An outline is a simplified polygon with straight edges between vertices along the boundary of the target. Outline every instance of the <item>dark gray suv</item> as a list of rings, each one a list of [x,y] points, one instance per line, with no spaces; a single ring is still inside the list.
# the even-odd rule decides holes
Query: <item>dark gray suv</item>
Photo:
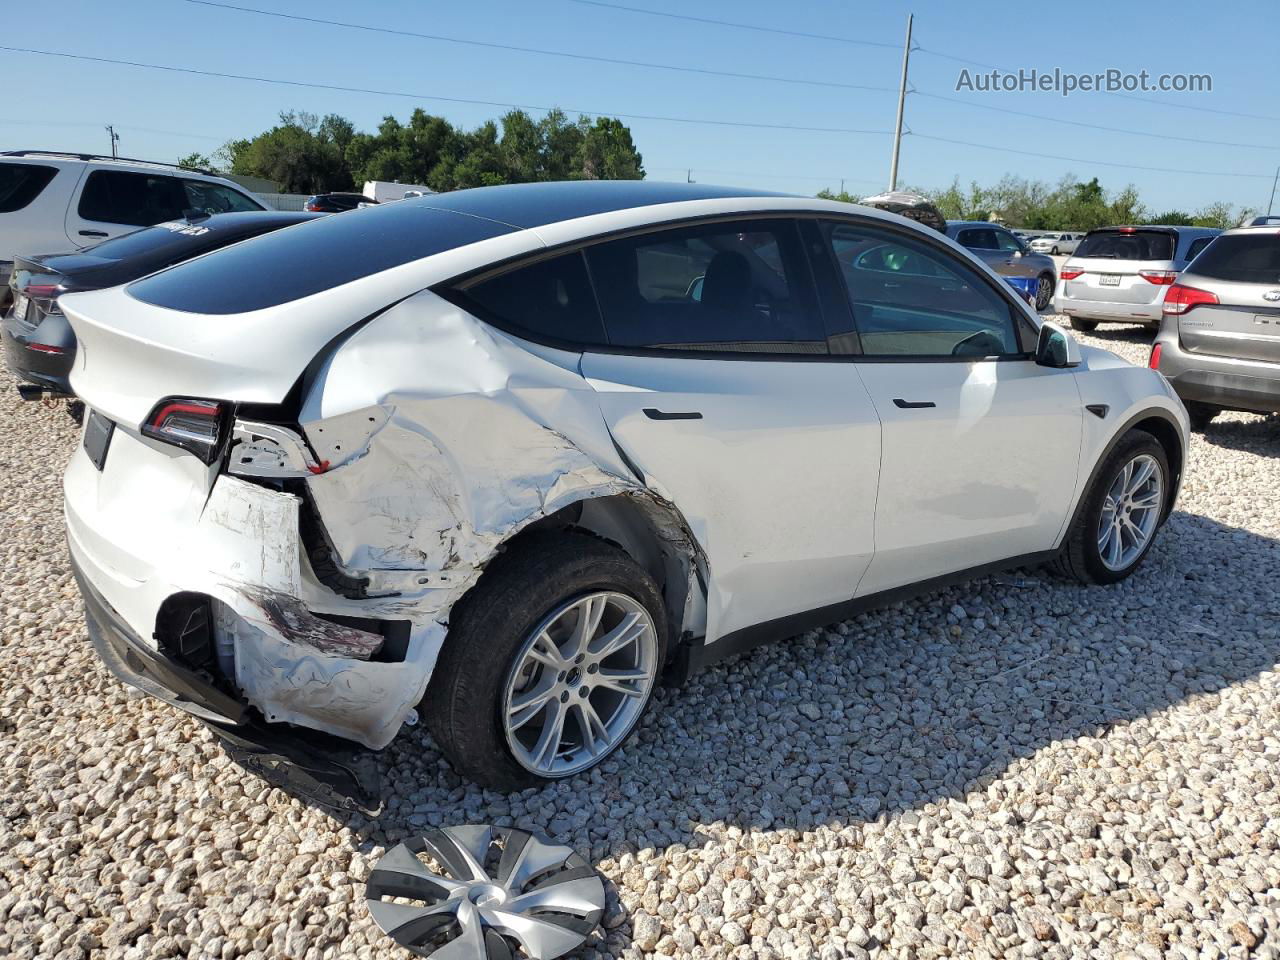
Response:
[[[995,272],[1005,277],[1035,278],[1035,309],[1042,310],[1049,306],[1053,296],[1057,275],[1054,261],[1049,256],[1033,252],[1026,243],[998,224],[978,221],[947,221],[946,234],[986,262]]]
[[[1259,412],[1280,412],[1280,217],[1259,217],[1249,226],[1224,232],[1211,242],[1169,288],[1164,300],[1162,323],[1151,353],[1150,366],[1162,371],[1187,406],[1193,428],[1203,430],[1217,413],[1225,409]]]

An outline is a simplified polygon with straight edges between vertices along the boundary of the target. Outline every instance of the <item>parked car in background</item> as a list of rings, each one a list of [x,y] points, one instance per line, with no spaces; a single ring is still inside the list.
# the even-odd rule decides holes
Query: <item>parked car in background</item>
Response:
[[[370,199],[362,194],[346,192],[333,192],[314,195],[308,198],[304,204],[304,211],[319,213],[336,213],[356,209],[362,206],[378,204],[377,200]]]
[[[1163,321],[1151,352],[1150,365],[1164,373],[1188,408],[1193,427],[1203,430],[1222,409],[1269,413],[1280,412],[1280,217],[1260,217],[1253,225],[1224,232],[1211,242],[1169,288],[1163,303]]]
[[[225,214],[171,221],[139,230],[100,243],[76,253],[16,256],[9,284],[13,304],[3,318],[3,339],[7,364],[23,385],[18,388],[24,397],[32,400],[46,394],[69,397],[73,392],[68,379],[76,352],[75,337],[57,302],[62,294],[115,286],[232,243],[316,218],[311,213],[263,211]]]
[[[1055,255],[1074,253],[1078,246],[1081,235],[1069,233],[1061,233],[1036,237],[1030,241],[1030,247],[1034,252]]]
[[[238,185],[208,171],[187,169],[162,163],[92,155],[33,150],[0,152],[0,310],[9,298],[8,280],[15,255],[83,247],[153,224],[181,219],[189,213],[209,214],[267,210],[267,206]]]
[[[998,275],[933,229],[860,205],[692,184],[589,181],[466,189],[362,209],[247,241],[116,288],[62,297],[83,352],[71,380],[92,411],[64,481],[69,549],[96,649],[117,676],[252,741],[307,726],[380,749],[419,714],[458,773],[501,790],[567,777],[601,763],[632,733],[667,665],[677,677],[723,657],[976,572],[1045,561],[1086,582],[1117,583],[1138,568],[1174,503],[1185,457],[1187,414],[1162,377],[1041,323]]]
[[[1108,227],[1089,231],[1063,267],[1054,300],[1055,312],[1069,317],[1072,327],[1086,331],[1094,330],[1101,321],[1135,323],[1153,327],[1159,326],[1165,294],[1181,272],[1221,231],[1217,229],[1158,225]]]
[[[976,255],[1000,275],[1034,279],[1036,285],[1035,310],[1043,310],[1051,303],[1056,280],[1056,266],[1048,256],[1034,252],[1008,230],[998,224],[974,221],[947,221],[946,234]]]

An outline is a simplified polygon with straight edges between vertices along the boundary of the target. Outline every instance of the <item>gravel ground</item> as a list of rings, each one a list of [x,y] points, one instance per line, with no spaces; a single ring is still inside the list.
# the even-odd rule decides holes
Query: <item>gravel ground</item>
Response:
[[[982,581],[811,633],[706,671],[684,688],[665,690],[626,751],[586,778],[505,798],[459,782],[421,732],[402,735],[380,760],[388,809],[375,820],[311,806],[238,767],[199,724],[171,708],[127,693],[91,655],[62,540],[59,473],[77,435],[61,411],[18,402],[7,375],[0,376],[3,617],[0,671],[0,957],[405,957],[367,918],[361,880],[386,847],[424,826],[492,820],[528,826],[577,847],[606,875],[611,906],[582,956],[779,957],[1280,957],[1280,551],[1280,420],[1231,414],[1194,442],[1180,507],[1139,574],[1116,588],[1080,588],[1034,572]],[[1146,344],[1136,330],[1110,326],[1083,338],[1143,362]]]

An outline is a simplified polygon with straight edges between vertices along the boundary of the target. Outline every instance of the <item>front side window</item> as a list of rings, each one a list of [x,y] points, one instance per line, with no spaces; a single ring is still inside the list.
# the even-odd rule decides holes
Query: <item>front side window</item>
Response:
[[[976,358],[1020,354],[1011,305],[957,257],[910,238],[880,228],[841,223],[825,224],[825,231],[841,275],[865,356],[882,357],[941,357]]]
[[[0,213],[14,212],[22,209],[31,203],[42,191],[58,172],[56,168],[42,165],[18,163],[2,163],[0,167]]]
[[[183,186],[186,197],[187,209],[200,211],[210,215],[232,212],[242,212],[259,211],[265,208],[241,193],[223,185],[205,181],[191,180],[183,180]]]
[[[1001,251],[1010,252],[1022,251],[1022,246],[1012,234],[1004,231],[994,231],[998,247]]]
[[[186,206],[186,197],[178,179],[170,176],[103,170],[97,170],[90,173],[82,192],[78,208],[78,215],[85,220],[139,226],[147,226],[181,217]]]
[[[795,221],[778,219],[687,226],[588,246],[585,253],[611,346],[751,353],[827,353],[826,336]]]

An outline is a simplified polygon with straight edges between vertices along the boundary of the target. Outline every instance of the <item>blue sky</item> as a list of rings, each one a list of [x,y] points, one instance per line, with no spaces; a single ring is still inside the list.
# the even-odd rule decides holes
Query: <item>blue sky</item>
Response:
[[[1257,45],[1276,33],[1274,0],[1231,3],[1223,16],[1207,17],[1204,4],[1030,3],[837,4],[812,2],[617,0],[622,5],[886,44],[862,45],[691,22],[563,0],[430,4],[405,0],[228,0],[264,10],[499,43],[734,72],[891,89],[871,90],[730,78],[580,61],[289,21],[175,0],[59,0],[55,29],[10,29],[0,44],[299,81],[615,114],[642,114],[886,132],[893,126],[906,12],[916,14],[910,82],[920,91],[991,106],[1152,134],[1145,136],[1052,123],[914,95],[908,96],[900,181],[942,187],[956,177],[990,184],[1006,172],[1053,182],[1068,172],[1116,188],[1133,182],[1149,206],[1193,209],[1215,200],[1265,208],[1280,155],[1280,121],[1184,109],[1177,104],[1280,118],[1280,79]],[[168,160],[268,128],[282,109],[341,113],[366,130],[389,112],[404,119],[416,105],[470,128],[503,112],[501,107],[259,84],[0,51],[0,72],[7,95],[0,109],[0,148],[39,147],[107,152],[106,122],[116,125],[122,155]],[[693,179],[811,194],[825,185],[867,195],[886,185],[891,141],[885,134],[780,130],[629,119],[651,179]],[[1171,106],[1093,93],[967,93],[954,90],[962,64],[939,54],[1017,68],[1207,73],[1213,76],[1213,93],[1147,93]],[[1103,166],[1090,161],[1201,171],[1204,175]],[[991,150],[924,139],[924,135],[990,145]],[[1014,151],[1077,157],[1079,161],[1022,155]]]

